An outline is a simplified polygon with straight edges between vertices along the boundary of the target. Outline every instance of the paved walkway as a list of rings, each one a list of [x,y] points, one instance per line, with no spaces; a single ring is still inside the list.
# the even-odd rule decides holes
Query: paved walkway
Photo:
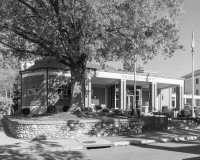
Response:
[[[174,141],[187,141],[196,140],[200,139],[200,129],[187,129],[161,130],[157,130],[145,131],[144,130],[142,134],[123,136],[101,137],[86,138],[68,139],[45,140],[37,140],[32,141],[16,139],[11,137],[6,129],[4,130],[5,127],[0,123],[0,152],[2,151],[1,150],[10,149],[15,150],[15,149],[23,153],[24,152],[34,152],[40,150],[46,150],[53,151],[57,150],[61,151],[74,150],[78,150],[87,148],[89,146],[90,148],[112,146],[132,145],[145,144],[160,143]]]

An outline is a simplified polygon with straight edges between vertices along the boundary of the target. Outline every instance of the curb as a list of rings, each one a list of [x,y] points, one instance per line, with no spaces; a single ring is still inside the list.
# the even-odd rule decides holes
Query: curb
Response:
[[[146,139],[145,141],[145,139],[139,140],[121,141],[117,142],[113,142],[114,146],[115,147],[120,146],[135,145],[145,145],[157,143],[164,143],[171,142],[186,141],[190,141],[199,140],[200,138],[200,136],[180,136],[182,137],[166,138],[161,138],[157,140],[150,140]]]

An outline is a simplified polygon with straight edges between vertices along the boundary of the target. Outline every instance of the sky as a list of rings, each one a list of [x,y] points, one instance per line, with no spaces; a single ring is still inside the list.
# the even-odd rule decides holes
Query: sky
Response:
[[[170,77],[179,78],[187,74],[192,72],[192,57],[191,50],[192,34],[192,30],[194,30],[194,38],[195,42],[194,53],[194,70],[196,70],[200,69],[200,0],[187,0],[184,4],[183,9],[185,13],[177,18],[180,28],[181,26],[180,40],[180,44],[181,44],[185,47],[185,51],[181,50],[177,50],[174,54],[173,57],[165,59],[162,55],[157,55],[154,59],[150,61],[145,65],[141,63],[144,67],[146,71],[147,70],[160,71],[161,75],[163,75],[167,77]],[[108,64],[116,68],[123,68],[121,63],[119,62],[112,62]]]

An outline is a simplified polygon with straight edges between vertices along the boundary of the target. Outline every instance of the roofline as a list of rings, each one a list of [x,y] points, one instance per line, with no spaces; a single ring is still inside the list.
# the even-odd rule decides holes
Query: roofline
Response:
[[[37,71],[42,70],[56,70],[69,71],[69,69],[64,69],[52,68],[44,67],[40,67],[42,68],[28,69],[19,71],[20,74],[24,73]],[[97,68],[87,67],[87,69],[92,69],[97,70]]]
[[[185,76],[181,77],[183,78],[188,78],[192,77],[192,75],[190,76],[183,77]],[[200,74],[195,74],[194,77],[200,75]]]
[[[97,70],[100,71],[108,72],[115,73],[119,73],[124,74],[122,73],[127,74],[134,74],[134,72],[129,72],[125,71],[127,72],[121,71],[115,71],[101,70]],[[168,77],[160,75],[156,76],[157,75],[153,75],[150,77],[155,77],[164,78],[168,78],[180,80],[184,80],[184,78],[178,78],[172,77]],[[142,73],[140,72],[136,72],[136,74],[138,73]],[[148,73],[148,72],[147,71],[147,73]]]
[[[104,69],[104,70],[96,68],[97,67],[86,67],[86,69],[92,69],[96,71],[107,72],[113,73],[126,74],[132,74],[130,75],[134,74],[134,72],[122,71],[117,71],[111,70],[107,69],[109,70]],[[20,74],[31,72],[33,72],[41,70],[59,70],[59,69],[55,68],[41,67],[42,68],[30,69],[19,71]],[[153,77],[165,78],[172,79],[182,80],[186,79],[184,78],[180,77],[182,78],[168,77],[160,75],[150,75]],[[60,69],[60,70],[64,71],[70,71],[65,69]],[[137,72],[136,73],[136,74],[139,73],[138,75],[140,75],[140,73],[142,73],[144,72]],[[143,73],[149,74],[148,73],[148,72],[145,72]]]

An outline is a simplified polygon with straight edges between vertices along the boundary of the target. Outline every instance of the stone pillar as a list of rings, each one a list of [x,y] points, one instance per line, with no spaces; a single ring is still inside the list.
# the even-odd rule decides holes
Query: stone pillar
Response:
[[[86,78],[85,81],[85,107],[92,107],[91,104],[91,78],[89,77],[90,78]]]
[[[149,112],[151,112],[155,110],[155,109],[158,110],[157,99],[156,101],[157,97],[157,83],[152,82],[152,83],[149,84],[149,91],[150,95],[149,104]]]
[[[126,80],[121,79],[120,81],[119,79],[119,97],[120,105],[120,109],[122,109],[126,110]]]
[[[180,85],[181,86],[177,86],[176,89],[176,109],[179,110],[183,109],[184,107],[184,87]]]

